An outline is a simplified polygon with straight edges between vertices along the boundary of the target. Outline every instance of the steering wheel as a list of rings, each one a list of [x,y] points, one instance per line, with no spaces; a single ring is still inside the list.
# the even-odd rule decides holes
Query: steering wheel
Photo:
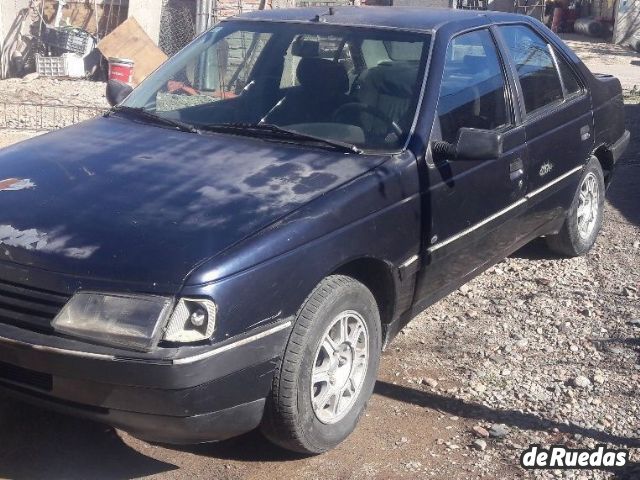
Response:
[[[367,114],[379,120],[384,124],[386,129],[385,133],[394,133],[400,138],[404,133],[400,126],[386,114],[378,108],[359,102],[350,102],[352,103],[347,103],[338,108],[333,115],[333,121],[337,123],[344,123],[351,124],[352,122],[347,120],[363,114]],[[348,121],[340,121],[341,119]]]

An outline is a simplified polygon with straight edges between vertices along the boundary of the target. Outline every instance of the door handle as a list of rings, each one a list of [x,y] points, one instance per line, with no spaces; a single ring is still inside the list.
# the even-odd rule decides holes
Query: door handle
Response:
[[[520,179],[524,174],[524,167],[523,162],[521,158],[516,158],[510,162],[510,177],[511,181],[515,181]]]
[[[584,125],[586,126],[581,127],[580,132],[581,140],[584,141],[589,140],[591,136],[590,132],[590,128],[588,125]]]

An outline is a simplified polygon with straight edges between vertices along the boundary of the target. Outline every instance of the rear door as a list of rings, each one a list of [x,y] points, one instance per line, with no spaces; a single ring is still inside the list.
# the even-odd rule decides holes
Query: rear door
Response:
[[[526,151],[524,129],[516,124],[512,106],[512,94],[505,64],[498,51],[493,33],[487,28],[461,34],[453,38],[447,48],[438,102],[437,116],[429,142],[443,140],[454,144],[460,128],[467,127],[501,132],[504,140],[503,154],[497,158],[483,161],[458,159],[454,160],[428,161],[426,189],[423,193],[425,231],[429,232],[423,247],[423,256],[427,264],[419,272],[415,299],[418,304],[428,304],[444,295],[478,271],[483,266],[505,255],[520,236],[518,217],[523,207],[526,181],[524,167]]]
[[[578,183],[581,169],[593,148],[593,123],[590,99],[582,79],[567,58],[530,26],[522,24],[498,26],[499,39],[511,61],[519,97],[519,105],[525,128],[528,150],[526,167],[527,173],[527,199],[526,228],[533,232],[554,220],[561,220],[572,199]]]

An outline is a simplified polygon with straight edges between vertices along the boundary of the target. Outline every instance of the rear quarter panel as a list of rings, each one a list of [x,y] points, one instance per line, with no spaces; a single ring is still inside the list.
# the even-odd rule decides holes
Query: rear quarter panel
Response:
[[[603,145],[610,145],[614,143],[624,134],[625,128],[624,103],[620,81],[616,78],[610,75],[598,74],[600,75],[591,75],[590,82],[590,86],[592,94],[592,98],[594,121],[594,137],[596,147]]]

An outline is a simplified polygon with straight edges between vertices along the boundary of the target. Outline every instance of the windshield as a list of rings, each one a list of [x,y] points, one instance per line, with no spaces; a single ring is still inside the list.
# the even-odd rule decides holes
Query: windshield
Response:
[[[274,126],[309,137],[353,145],[365,150],[396,151],[403,147],[413,124],[430,42],[430,35],[380,29],[268,22],[232,21],[221,24],[197,39],[153,74],[132,93],[122,106],[144,110],[157,116],[202,128],[234,125],[233,134],[243,134],[242,126]],[[264,131],[259,128],[246,128],[246,135]]]

